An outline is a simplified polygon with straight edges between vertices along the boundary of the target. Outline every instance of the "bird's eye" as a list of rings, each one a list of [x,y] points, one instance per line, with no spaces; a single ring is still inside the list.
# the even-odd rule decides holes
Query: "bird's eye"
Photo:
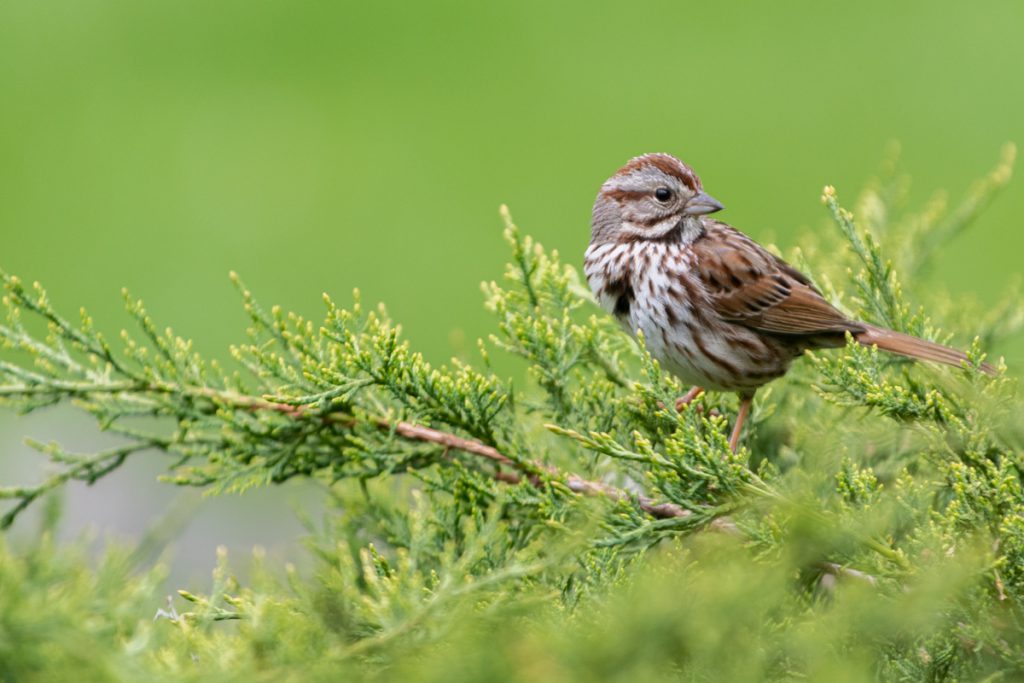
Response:
[[[654,195],[656,199],[660,202],[664,202],[668,201],[672,197],[672,193],[670,189],[666,187],[660,187],[655,190]]]

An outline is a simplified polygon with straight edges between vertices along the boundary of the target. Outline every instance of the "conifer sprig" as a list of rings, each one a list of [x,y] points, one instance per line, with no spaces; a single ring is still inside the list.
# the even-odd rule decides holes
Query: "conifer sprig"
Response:
[[[51,519],[23,561],[0,542],[0,592],[5,633],[16,638],[0,657],[22,656],[20,673],[35,673],[47,663],[136,680],[201,677],[314,680],[350,676],[448,679],[460,664],[498,679],[631,671],[638,680],[673,675],[711,680],[947,680],[1024,675],[1024,456],[1017,386],[1002,367],[999,377],[906,363],[855,344],[797,363],[788,378],[759,391],[744,449],[732,454],[726,439],[734,398],[706,394],[677,410],[675,400],[686,389],[596,308],[574,269],[521,233],[503,211],[512,258],[504,279],[483,284],[486,306],[496,317],[496,334],[480,346],[483,363],[436,366],[411,349],[383,308],[341,307],[326,295],[324,318],[316,322],[260,304],[235,275],[249,321],[246,342],[230,350],[237,370],[200,356],[189,341],[155,324],[141,302],[124,293],[133,328],[108,342],[83,310],[76,323],[59,315],[43,288],[4,274],[6,319],[0,325],[0,403],[23,413],[70,403],[124,442],[108,451],[85,453],[31,441],[50,461],[54,473],[36,485],[0,488],[7,526],[30,505],[71,481],[94,482],[143,451],[170,454],[169,481],[220,493],[307,477],[324,482],[332,500],[321,529],[309,522],[318,571],[309,578],[289,566],[282,581],[257,553],[249,586],[234,579],[223,551],[208,591],[184,590],[167,606],[151,597],[158,573],[133,578],[129,559],[115,554],[93,573],[53,548]],[[959,232],[1009,178],[1010,152],[957,210],[933,200],[920,212],[905,211],[906,183],[894,174],[870,186],[858,203],[857,219],[825,190],[838,246],[819,259],[812,237],[796,262],[817,275],[823,291],[853,315],[944,340],[929,318],[979,335],[968,355],[978,365],[985,349],[1021,328],[1024,306],[1010,294],[992,317],[967,319],[939,297],[918,299],[914,287],[933,251]],[[514,383],[490,370],[493,353],[509,353],[525,364],[530,384]],[[922,244],[921,259],[901,258],[892,245]],[[71,658],[59,659],[39,642],[69,643]]]

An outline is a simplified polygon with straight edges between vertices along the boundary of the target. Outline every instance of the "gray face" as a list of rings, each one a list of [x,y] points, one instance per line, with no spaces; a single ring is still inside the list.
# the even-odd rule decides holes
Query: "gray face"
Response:
[[[699,228],[699,216],[722,208],[721,204],[704,193],[699,179],[690,168],[674,157],[664,154],[648,154],[632,160],[604,183],[594,205],[592,224],[592,244],[623,239],[655,239],[664,237],[674,230],[682,230],[692,224]]]

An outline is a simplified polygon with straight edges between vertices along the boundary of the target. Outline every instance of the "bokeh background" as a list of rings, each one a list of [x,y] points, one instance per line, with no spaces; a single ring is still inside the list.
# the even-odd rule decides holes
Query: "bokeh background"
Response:
[[[944,187],[955,198],[995,163],[1005,141],[1024,141],[1024,4],[1017,1],[965,3],[952,1],[731,3],[655,2],[319,2],[304,0],[162,0],[7,0],[0,7],[0,266],[48,287],[59,307],[72,314],[82,304],[112,333],[125,323],[119,292],[122,285],[144,298],[158,322],[194,338],[200,351],[225,358],[228,344],[241,340],[245,320],[226,273],[236,269],[263,301],[316,316],[323,290],[343,301],[357,285],[369,302],[384,300],[413,343],[435,361],[469,352],[490,327],[477,284],[500,275],[506,256],[497,208],[507,202],[521,227],[577,264],[587,242],[590,204],[601,181],[632,155],[649,151],[675,152],[696,168],[708,190],[728,207],[722,217],[757,237],[790,247],[802,231],[822,226],[821,187],[833,183],[849,205],[892,141],[900,141],[918,200]],[[301,532],[290,506],[316,509],[320,491],[299,485],[224,500],[205,500],[178,532],[176,570],[181,577],[206,574],[218,542],[242,551],[257,542],[288,556]],[[939,261],[946,285],[990,303],[1022,269],[1024,181],[1017,181]],[[69,537],[92,525],[103,535],[137,537],[181,493],[154,480],[165,463],[153,454],[93,488],[74,486],[67,493]],[[57,410],[23,419],[0,413],[0,481],[6,484],[41,476],[41,458],[19,444],[23,434],[85,448],[103,443],[86,419]],[[994,350],[1019,365],[1024,359],[1020,344]],[[32,534],[30,521],[20,523],[14,534]]]

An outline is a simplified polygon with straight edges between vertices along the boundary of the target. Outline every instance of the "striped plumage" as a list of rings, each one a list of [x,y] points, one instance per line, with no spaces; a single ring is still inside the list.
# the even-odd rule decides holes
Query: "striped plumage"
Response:
[[[758,387],[785,374],[794,359],[809,349],[843,346],[847,331],[862,343],[907,356],[959,366],[967,356],[953,349],[848,318],[823,298],[807,277],[734,228],[705,216],[723,207],[704,192],[700,180],[690,168],[669,154],[650,154],[635,158],[603,184],[594,206],[591,243],[585,255],[584,272],[598,302],[632,332],[641,331],[650,354],[681,379],[702,388],[739,392],[743,403],[730,443],[735,448],[751,398]]]

